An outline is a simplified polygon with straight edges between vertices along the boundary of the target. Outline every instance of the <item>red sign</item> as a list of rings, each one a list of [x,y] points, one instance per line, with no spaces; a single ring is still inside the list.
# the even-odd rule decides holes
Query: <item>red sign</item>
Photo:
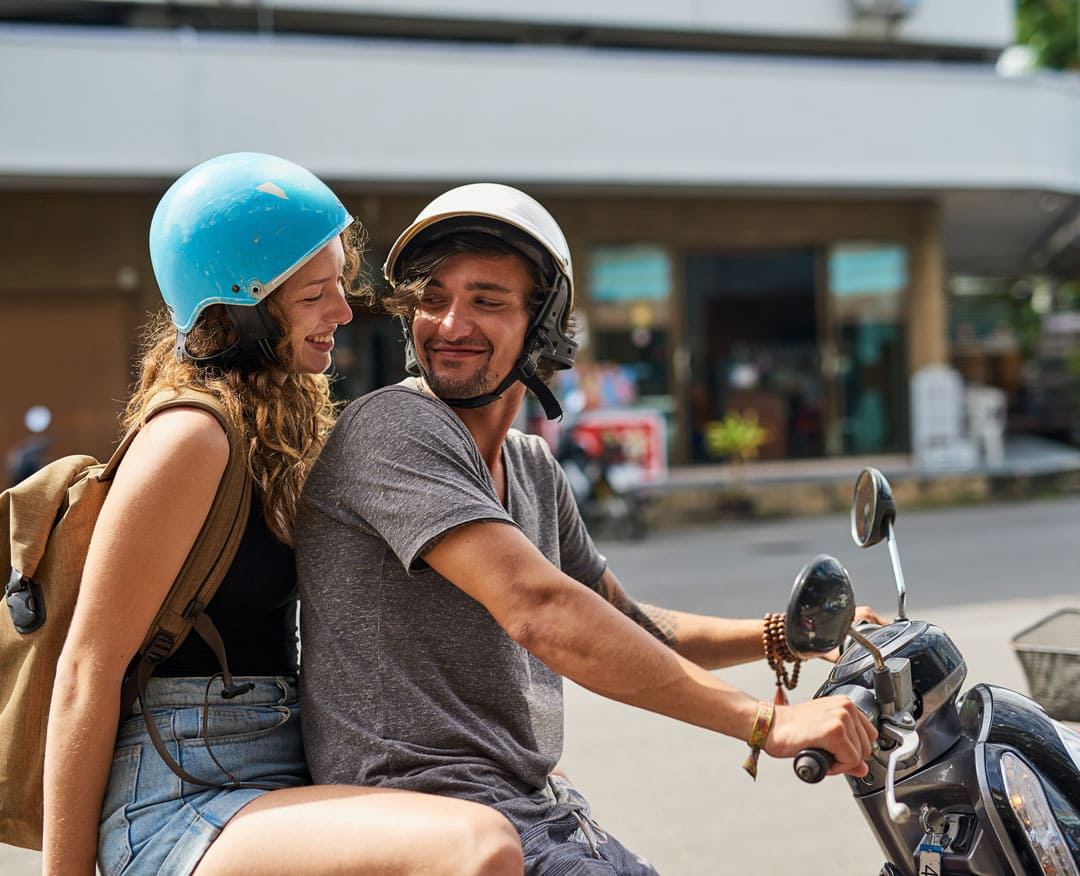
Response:
[[[604,448],[620,447],[622,460],[639,468],[642,480],[646,482],[655,482],[663,479],[667,474],[666,432],[664,420],[659,412],[647,410],[594,409],[583,412],[575,425],[575,435],[585,450],[592,456],[600,455]]]

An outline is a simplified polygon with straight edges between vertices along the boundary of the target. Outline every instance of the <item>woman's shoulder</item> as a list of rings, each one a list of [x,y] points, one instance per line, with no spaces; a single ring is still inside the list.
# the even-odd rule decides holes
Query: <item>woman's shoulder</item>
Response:
[[[229,455],[229,439],[217,417],[204,409],[185,406],[178,406],[165,409],[153,415],[140,430],[134,441],[128,455],[144,453],[156,456],[162,465],[197,464],[199,468],[219,469],[218,474],[223,471]]]

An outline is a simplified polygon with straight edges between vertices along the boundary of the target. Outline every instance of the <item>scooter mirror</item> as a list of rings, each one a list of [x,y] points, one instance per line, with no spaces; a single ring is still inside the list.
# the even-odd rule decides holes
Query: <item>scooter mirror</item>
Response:
[[[871,547],[888,536],[888,523],[895,522],[896,516],[896,508],[889,484],[882,473],[875,468],[869,467],[862,470],[856,480],[851,509],[851,532],[854,542],[861,547]]]
[[[827,555],[820,555],[802,568],[794,582],[787,609],[785,633],[789,649],[801,658],[828,653],[843,641],[854,621],[855,609],[854,593],[848,573],[836,559]]]

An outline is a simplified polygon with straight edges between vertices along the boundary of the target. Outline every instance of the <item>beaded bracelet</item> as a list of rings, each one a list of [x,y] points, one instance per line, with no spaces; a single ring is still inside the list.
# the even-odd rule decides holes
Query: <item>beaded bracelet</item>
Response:
[[[756,781],[757,769],[760,752],[764,747],[773,723],[775,712],[773,703],[764,700],[759,701],[754,726],[748,741],[751,750],[743,765],[744,770]]]
[[[788,647],[784,630],[786,615],[782,613],[769,613],[765,614],[762,639],[765,658],[776,674],[777,702],[782,703],[787,702],[783,689],[793,690],[797,686],[801,665],[801,661]],[[785,661],[793,664],[790,676],[785,665]]]

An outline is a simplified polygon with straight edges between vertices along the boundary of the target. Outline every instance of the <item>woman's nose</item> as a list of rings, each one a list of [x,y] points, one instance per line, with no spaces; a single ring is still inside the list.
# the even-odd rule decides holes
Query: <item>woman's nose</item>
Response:
[[[334,308],[329,320],[335,322],[339,325],[344,325],[349,323],[354,317],[353,311],[346,297],[344,289],[339,285],[336,292],[333,297],[333,302]]]

